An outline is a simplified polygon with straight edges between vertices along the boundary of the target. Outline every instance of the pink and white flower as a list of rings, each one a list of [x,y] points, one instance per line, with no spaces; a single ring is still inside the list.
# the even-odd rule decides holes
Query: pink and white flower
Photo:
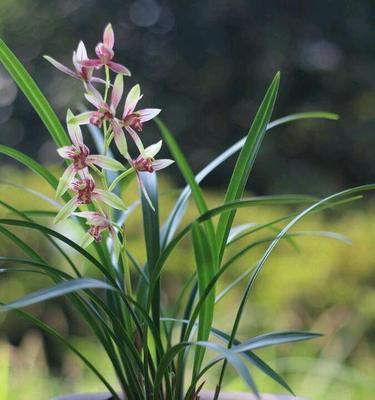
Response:
[[[76,212],[75,215],[86,219],[87,223],[90,227],[87,233],[83,237],[80,244],[84,249],[86,247],[94,241],[98,243],[102,240],[102,233],[107,230],[112,240],[113,246],[114,255],[116,260],[118,259],[121,247],[120,241],[112,224],[107,215],[101,212],[87,211],[82,212]]]
[[[63,158],[71,160],[72,162],[63,174],[59,181],[59,184],[56,190],[56,197],[60,197],[65,193],[77,172],[89,167],[96,165],[102,168],[110,170],[124,170],[125,168],[121,163],[109,157],[102,155],[91,155],[88,147],[84,144],[81,130],[79,126],[70,124],[67,122],[68,132],[73,145],[69,146],[65,146],[57,149],[58,154]],[[74,117],[74,116],[70,110],[67,111],[67,121]]]
[[[143,154],[141,154],[135,159],[128,159],[130,164],[136,173],[139,186],[152,209],[154,209],[153,205],[145,188],[141,178],[139,174],[141,172],[149,172],[149,173],[163,169],[175,162],[170,159],[163,159],[155,160],[155,155],[160,151],[162,144],[161,140],[156,143],[145,148]]]
[[[77,50],[73,52],[72,60],[75,71],[69,68],[49,56],[45,55],[44,58],[51,63],[51,64],[64,73],[78,80],[82,80],[88,91],[92,92],[92,82],[96,82],[105,84],[106,82],[102,79],[93,76],[94,67],[86,67],[81,64],[82,61],[88,58],[86,49],[84,44],[81,40],[78,45]]]
[[[109,191],[96,188],[95,182],[91,175],[84,170],[80,171],[80,179],[73,180],[69,187],[75,194],[69,202],[64,205],[56,216],[54,222],[55,224],[67,218],[74,212],[76,208],[82,205],[86,205],[91,203],[95,200],[101,201],[114,208],[122,210],[127,208],[120,197]]]
[[[143,156],[141,153],[136,159],[129,161],[134,169],[139,172],[151,172],[158,171],[165,168],[175,162],[170,159],[163,159],[155,160],[154,156],[160,151],[162,144],[161,140],[156,143],[145,148]]]
[[[129,70],[124,66],[120,64],[113,62],[112,60],[114,56],[113,45],[114,47],[114,33],[111,24],[108,24],[105,29],[103,35],[103,42],[98,43],[95,49],[96,54],[98,58],[96,59],[85,59],[80,62],[83,67],[89,68],[93,68],[98,69],[106,65],[113,71],[120,74],[130,76],[131,74]]]
[[[90,123],[100,128],[104,121],[108,121],[113,132],[115,142],[121,154],[127,157],[128,153],[126,138],[121,128],[121,122],[115,117],[117,108],[123,93],[123,76],[119,74],[116,77],[112,90],[110,104],[106,103],[100,93],[95,89],[92,94],[86,94],[85,97],[91,104],[95,106],[97,110],[82,113],[72,118],[67,122],[80,125]]]
[[[138,148],[140,153],[144,155],[144,148],[142,143],[139,137],[138,133],[143,130],[143,123],[148,121],[156,117],[161,111],[161,109],[153,108],[148,108],[135,111],[135,107],[139,101],[143,96],[141,92],[139,83],[130,90],[128,94],[125,102],[124,109],[122,117],[121,124],[127,131],[131,136]],[[120,131],[116,134],[120,135]]]

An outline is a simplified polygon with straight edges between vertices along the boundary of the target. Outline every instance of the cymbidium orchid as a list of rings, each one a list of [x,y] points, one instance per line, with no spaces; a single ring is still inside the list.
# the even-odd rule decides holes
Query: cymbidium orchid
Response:
[[[135,107],[139,101],[143,96],[141,92],[139,83],[130,90],[128,94],[125,102],[124,109],[121,122],[123,127],[126,129],[133,139],[142,155],[144,152],[144,148],[142,143],[138,135],[143,129],[143,123],[153,119],[161,112],[161,109],[153,108],[148,108],[135,111]]]
[[[70,201],[67,202],[59,211],[55,218],[54,223],[57,223],[69,217],[75,210],[78,206],[90,204],[94,201],[101,201],[113,208],[121,210],[127,209],[121,198],[107,190],[97,189],[93,178],[85,169],[80,172],[80,178],[73,180],[69,187],[75,194]]]
[[[72,60],[75,71],[69,68],[47,55],[43,57],[58,69],[64,73],[74,78],[82,81],[89,92],[91,92],[93,87],[91,82],[103,83],[103,84],[107,83],[101,78],[93,77],[93,73],[94,67],[89,67],[83,66],[81,62],[88,58],[86,49],[84,44],[81,40],[78,45],[77,50],[73,52]]]
[[[77,172],[78,172],[88,167],[92,167],[95,165],[104,169],[116,171],[125,169],[124,165],[112,158],[102,155],[95,154],[95,155],[90,154],[89,148],[84,144],[81,130],[79,126],[70,124],[67,122],[68,132],[73,145],[69,146],[65,146],[57,149],[58,154],[63,158],[71,160],[72,162],[66,169],[59,181],[59,184],[56,190],[56,197],[60,197],[65,193]],[[74,118],[74,116],[70,110],[67,111],[67,120]]]
[[[68,123],[82,125],[90,123],[100,128],[102,127],[104,121],[108,121],[111,129],[113,133],[115,142],[120,152],[125,156],[127,155],[127,145],[125,137],[121,129],[120,123],[116,118],[116,110],[123,94],[123,78],[121,74],[117,74],[112,90],[110,104],[105,101],[100,93],[96,90],[89,94],[85,94],[86,99],[93,105],[96,107],[97,111],[90,111],[82,113],[69,119]]]
[[[139,175],[140,172],[149,172],[149,173],[163,169],[175,162],[170,159],[163,159],[155,160],[154,156],[160,151],[162,144],[161,140],[156,143],[145,148],[143,154],[141,154],[135,159],[128,159],[129,163],[135,171],[137,176],[138,183],[145,197],[153,209],[153,206],[148,194]]]
[[[120,64],[113,62],[114,53],[113,49],[114,45],[114,33],[111,24],[108,24],[105,29],[103,35],[103,42],[98,43],[95,49],[96,54],[98,58],[96,59],[86,59],[81,61],[81,66],[88,68],[93,68],[98,69],[106,65],[113,71],[117,73],[129,76],[131,75],[130,71],[124,66]]]
[[[170,159],[160,159],[156,160],[155,158],[156,154],[160,151],[162,144],[161,140],[154,144],[149,146],[144,149],[144,155],[140,154],[136,159],[129,161],[135,171],[142,172],[151,172],[158,171],[165,168],[175,162]]]
[[[61,157],[71,161],[61,177],[56,192],[56,197],[62,197],[67,190],[73,191],[73,197],[60,210],[55,218],[55,223],[63,220],[73,214],[87,219],[88,223],[91,227],[88,233],[90,238],[86,237],[86,245],[101,239],[101,232],[108,230],[113,241],[113,246],[117,246],[118,239],[110,220],[100,204],[105,203],[108,207],[108,215],[112,216],[111,209],[126,209],[122,199],[115,195],[112,191],[121,180],[135,171],[139,186],[152,207],[151,202],[140,177],[140,172],[153,172],[164,168],[171,164],[172,160],[155,160],[156,155],[160,150],[162,141],[145,148],[138,134],[143,130],[143,124],[157,116],[161,110],[154,108],[135,110],[137,104],[142,97],[139,83],[132,87],[126,98],[122,118],[117,118],[116,112],[122,97],[124,88],[124,75],[130,75],[128,69],[121,65],[113,62],[114,33],[110,23],[104,30],[103,41],[96,46],[97,60],[88,59],[86,49],[83,42],[79,43],[77,50],[73,53],[73,63],[75,71],[71,70],[50,57],[44,57],[61,71],[75,78],[83,81],[86,89],[85,98],[95,107],[95,111],[87,111],[75,116],[69,109],[66,118],[71,145],[62,147],[57,150]],[[84,142],[80,125],[92,124],[103,130],[104,142],[104,154],[91,154],[90,149]],[[112,138],[120,152],[128,162],[131,168],[126,169],[122,163],[108,156],[108,151]],[[105,66],[117,73],[113,85],[107,72],[105,81],[92,76],[94,69],[98,69]],[[124,129],[128,132],[138,148],[140,155],[134,159],[129,153]],[[107,180],[104,169],[116,171],[125,170],[122,174],[118,175],[111,184]],[[89,171],[90,167],[99,176],[102,181],[104,189],[99,189]],[[91,82],[101,82],[106,84],[103,95]],[[74,212],[79,207],[89,205],[96,210]],[[108,96],[111,87],[110,98]]]
[[[5,44],[0,39],[0,60],[15,79],[41,117],[55,141],[62,144],[58,152],[69,164],[57,185],[57,194],[65,203],[55,217],[54,224],[71,216],[85,219],[87,224],[79,245],[66,235],[33,220],[5,202],[0,203],[17,215],[16,219],[3,217],[0,222],[0,232],[26,252],[27,258],[0,257],[5,262],[26,264],[27,269],[9,265],[6,269],[40,273],[56,282],[56,286],[41,290],[6,304],[0,301],[0,311],[16,309],[67,294],[107,353],[118,379],[118,385],[113,386],[102,371],[57,332],[32,314],[20,312],[38,327],[68,345],[96,375],[110,392],[100,398],[143,400],[197,400],[205,380],[204,374],[220,360],[222,365],[214,396],[219,397],[227,365],[231,363],[259,399],[256,387],[244,361],[253,361],[255,355],[248,352],[257,348],[256,343],[266,346],[309,339],[320,335],[306,332],[274,332],[236,342],[243,312],[254,281],[276,246],[305,215],[351,199],[357,193],[375,188],[375,185],[366,185],[346,190],[316,201],[309,196],[270,196],[270,202],[261,197],[243,199],[247,179],[259,149],[267,127],[309,117],[308,113],[291,115],[270,123],[279,84],[279,73],[275,76],[262,102],[242,148],[236,144],[214,159],[195,179],[177,144],[165,126],[158,120],[158,125],[188,185],[180,194],[168,218],[161,226],[158,203],[158,182],[154,174],[174,162],[168,159],[155,159],[161,148],[162,140],[145,147],[141,141],[143,124],[157,116],[161,110],[152,108],[136,110],[137,103],[142,97],[139,84],[133,86],[126,98],[122,117],[115,116],[123,93],[124,75],[131,75],[126,68],[113,62],[114,33],[109,23],[104,32],[103,43],[97,44],[97,60],[89,60],[82,41],[73,55],[74,71],[46,56],[55,67],[74,78],[82,80],[87,91],[86,98],[96,109],[76,116],[68,109],[67,116],[69,140],[47,101],[40,93],[28,74]],[[235,322],[229,333],[216,330],[215,335],[224,340],[223,344],[210,341],[217,300],[233,288],[233,283],[219,295],[216,290],[220,275],[243,251],[233,255],[227,253],[228,238],[237,228],[232,225],[237,208],[251,205],[255,202],[262,204],[307,204],[302,210],[277,220],[286,222],[285,227],[263,241],[270,243],[256,264],[235,314]],[[195,258],[180,265],[194,265],[193,277],[183,287],[179,296],[186,304],[179,302],[165,315],[162,309],[161,275],[174,249],[190,234]],[[241,150],[223,203],[212,209],[208,209],[204,192],[198,183],[237,150]],[[3,225],[37,231],[49,238],[56,249],[58,257],[43,257],[19,238],[17,232],[9,231]],[[132,255],[140,252],[127,239],[128,232],[123,222],[140,202],[143,222],[135,229],[144,231],[145,261]],[[13,157],[41,175],[51,184],[55,182],[50,172],[22,153],[6,146],[0,146],[0,152]],[[113,211],[126,209],[120,196],[135,176],[142,195],[125,214]],[[194,197],[200,214],[180,229],[190,196]],[[92,123],[99,129],[89,129],[99,154],[92,155],[79,125]],[[258,357],[255,365],[285,388],[291,390],[282,378]],[[105,86],[93,86],[93,70],[105,66]],[[90,266],[99,275],[98,279],[84,277],[85,264]],[[113,138],[122,155],[122,162],[116,161],[112,156]],[[128,150],[125,134],[131,136],[139,150],[134,156],[132,147]],[[313,112],[310,117],[336,119],[335,114]],[[191,346],[194,346],[194,358],[189,369],[186,364]],[[261,238],[256,236],[245,251],[259,244]],[[72,271],[54,265],[60,258]],[[49,210],[39,210],[37,215],[49,216]],[[87,252],[82,247],[95,246],[95,252]],[[70,257],[68,249],[76,251],[79,257]],[[207,350],[215,352],[215,358],[209,360]],[[329,234],[337,239],[347,241],[341,235]],[[114,81],[110,68],[118,73]],[[95,395],[85,395],[81,398],[99,398]],[[32,191],[45,200],[50,200],[42,194]],[[100,296],[94,289],[106,290]],[[105,169],[123,171],[106,173]]]
[[[94,241],[99,243],[102,239],[102,232],[108,231],[114,245],[115,259],[118,259],[119,254],[121,246],[121,244],[113,225],[108,216],[103,212],[86,211],[82,212],[77,212],[73,214],[77,216],[81,217],[86,219],[86,222],[90,227],[87,233],[83,237],[80,242],[80,245],[85,248],[89,245]]]

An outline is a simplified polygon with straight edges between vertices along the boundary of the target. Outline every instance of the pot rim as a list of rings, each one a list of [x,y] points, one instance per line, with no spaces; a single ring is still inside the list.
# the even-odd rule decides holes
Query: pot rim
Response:
[[[110,394],[101,392],[103,393],[96,393],[76,394],[59,396],[52,399],[53,400],[111,400]],[[218,400],[257,400],[255,396],[252,394],[244,392],[221,392]],[[307,400],[300,397],[296,397],[291,395],[273,394],[262,393],[260,399],[263,400]],[[208,391],[202,391],[200,395],[200,400],[212,400],[214,392]]]

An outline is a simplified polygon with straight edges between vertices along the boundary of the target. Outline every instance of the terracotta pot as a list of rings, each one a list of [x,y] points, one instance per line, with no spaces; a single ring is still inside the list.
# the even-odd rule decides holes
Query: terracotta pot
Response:
[[[111,396],[109,394],[103,393],[96,394],[92,393],[93,394],[70,395],[57,397],[52,400],[110,400]],[[245,393],[226,393],[222,392],[219,397],[219,400],[256,400],[256,397],[254,395]],[[305,400],[299,397],[295,397],[287,395],[262,394],[261,397],[262,400]],[[212,400],[213,396],[213,392],[202,392],[200,396],[200,400]]]

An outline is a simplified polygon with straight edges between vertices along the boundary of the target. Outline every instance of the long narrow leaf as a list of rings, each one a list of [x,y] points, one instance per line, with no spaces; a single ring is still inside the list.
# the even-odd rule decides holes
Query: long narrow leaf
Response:
[[[224,204],[242,197],[248,178],[253,166],[261,144],[266,132],[266,129],[271,117],[276,99],[280,77],[278,72],[270,85],[251,126],[246,140],[237,160],[225,197]],[[217,234],[219,253],[219,259],[221,260],[223,255],[227,239],[235,214],[235,210],[221,215],[217,228]]]
[[[55,190],[58,184],[58,181],[47,169],[37,162],[30,157],[19,151],[10,147],[4,145],[0,145],[0,153],[8,156],[20,162],[40,176],[44,178],[51,186]]]
[[[0,311],[5,311],[7,310],[20,308],[48,300],[53,298],[58,297],[81,290],[97,288],[109,290],[114,290],[113,286],[101,281],[94,279],[75,279],[73,280],[66,281],[49,288],[42,289],[36,292],[30,294],[20,299],[11,302],[1,306]]]
[[[53,337],[63,344],[78,356],[84,363],[98,378],[105,386],[109,390],[113,396],[114,400],[120,400],[119,396],[109,383],[97,369],[83,354],[72,345],[62,336],[55,330],[31,314],[22,310],[14,310],[18,313],[29,320],[40,329]],[[0,302],[0,308],[2,305]]]
[[[203,294],[209,283],[215,275],[216,270],[215,265],[215,259],[209,246],[207,246],[207,239],[203,227],[198,224],[194,224],[192,230],[193,244],[195,257],[198,282],[199,294]],[[214,289],[206,299],[200,311],[199,318],[197,340],[200,341],[204,341],[208,340],[213,320],[215,301],[215,292]],[[196,348],[193,371],[193,376],[198,373],[202,363],[205,351],[205,347],[200,347]]]
[[[312,339],[317,338],[322,336],[322,334],[309,332],[289,331],[283,332],[275,332],[269,333],[255,337],[241,343],[232,347],[231,350],[238,353],[276,345],[294,342],[299,341],[303,341]]]
[[[163,138],[167,145],[184,178],[188,184],[194,197],[195,202],[200,214],[207,212],[208,208],[201,189],[198,184],[184,155],[173,136],[166,126],[162,123],[160,119],[156,119],[156,122],[159,128]],[[216,244],[214,228],[212,223],[209,219],[205,225],[207,230],[208,240],[208,245],[213,247],[212,248],[213,253],[216,254]]]
[[[188,184],[181,193],[173,209],[169,215],[162,229],[162,247],[164,248],[174,235],[181,221],[186,209],[187,202],[191,194],[191,190]],[[214,170],[242,148],[246,140],[246,135],[214,159],[195,176],[195,179],[198,184],[210,174]],[[337,120],[339,115],[327,112],[316,111],[316,112],[295,113],[275,120],[271,122],[267,125],[267,131],[273,128],[283,124],[306,119],[318,119]]]

